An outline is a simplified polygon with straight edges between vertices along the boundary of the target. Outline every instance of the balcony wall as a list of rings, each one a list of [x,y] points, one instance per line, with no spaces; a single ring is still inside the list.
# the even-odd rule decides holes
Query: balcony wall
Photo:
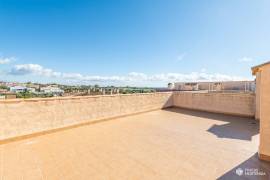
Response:
[[[152,93],[140,94],[118,95],[105,96],[73,97],[30,99],[0,100],[0,140],[10,139],[10,138],[56,130],[80,125],[86,123],[92,123],[98,121],[149,111],[173,106],[198,110],[245,116],[250,116],[254,117],[255,113],[255,98],[254,94],[244,93],[208,93],[186,92],[167,92],[163,93]]]
[[[255,94],[253,93],[225,93],[213,92],[209,93],[195,92],[175,92],[173,96],[174,103],[174,106],[178,107],[204,111],[221,113],[235,115],[245,116],[250,117],[254,117],[255,115]]]
[[[167,107],[172,106],[172,93],[155,93],[137,94],[121,95],[101,96],[79,97],[52,98],[42,99],[26,99],[4,100],[0,101],[0,140],[20,136],[52,130],[80,124],[87,123],[110,118],[123,116]]]

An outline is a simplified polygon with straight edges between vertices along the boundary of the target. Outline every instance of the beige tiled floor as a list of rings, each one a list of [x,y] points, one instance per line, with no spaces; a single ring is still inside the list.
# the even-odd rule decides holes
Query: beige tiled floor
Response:
[[[258,124],[255,120],[230,116],[185,110],[171,108],[112,120],[62,131],[45,135],[12,142],[0,145],[0,180],[24,179],[26,180],[51,179],[55,180],[70,179],[137,179],[229,179],[247,178],[252,179],[269,178],[270,164],[257,160],[258,138]],[[243,168],[255,168],[265,172],[266,176],[239,176],[235,174],[235,169],[239,167]]]

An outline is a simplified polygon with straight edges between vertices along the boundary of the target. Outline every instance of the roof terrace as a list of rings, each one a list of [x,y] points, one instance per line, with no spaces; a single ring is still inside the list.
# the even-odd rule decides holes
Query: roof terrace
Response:
[[[148,112],[136,115],[113,119],[66,130],[62,130],[44,135],[7,143],[0,146],[0,169],[1,179],[107,179],[220,179],[232,179],[241,177],[234,172],[236,168],[256,168],[266,173],[265,178],[270,178],[270,165],[257,159],[259,123],[251,118],[247,118],[175,108],[167,108],[167,109]],[[242,178],[254,179],[259,176],[247,176],[243,175]]]
[[[155,93],[120,95],[81,97],[49,98],[45,99],[11,100],[0,100],[0,179],[58,179],[205,179],[270,179],[270,164],[258,159],[257,155],[259,143],[259,121],[254,119],[255,113],[255,97],[254,93],[163,92],[165,93]],[[236,169],[239,174],[243,171],[250,170],[254,173],[263,173],[263,175],[237,174]]]

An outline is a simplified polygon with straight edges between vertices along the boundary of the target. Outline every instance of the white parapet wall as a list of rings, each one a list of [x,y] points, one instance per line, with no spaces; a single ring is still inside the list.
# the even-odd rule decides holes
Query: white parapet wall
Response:
[[[139,113],[168,107],[172,106],[172,92],[165,92],[163,93],[151,93],[139,94],[117,95],[73,97],[48,98],[28,99],[0,100],[0,140],[21,136],[38,133],[71,126],[117,117]]]
[[[254,117],[255,115],[255,94],[253,93],[234,93],[206,92],[196,92],[192,91],[194,92],[174,92],[173,97],[173,103],[175,107],[178,107],[204,111],[220,113],[233,115],[237,115],[250,117]]]

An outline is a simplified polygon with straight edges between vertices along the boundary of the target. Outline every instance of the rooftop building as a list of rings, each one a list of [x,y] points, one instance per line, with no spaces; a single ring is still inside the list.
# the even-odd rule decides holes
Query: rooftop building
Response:
[[[184,91],[197,91],[201,90],[214,91],[255,91],[255,81],[222,81],[218,82],[180,82],[170,83],[170,89]]]
[[[27,91],[27,87],[21,86],[12,86],[14,87],[10,87],[10,91],[16,93],[22,92],[26,92]]]
[[[48,86],[46,87],[41,87],[40,90],[41,92],[46,93],[57,94],[57,95],[65,93],[63,92],[65,91],[57,87],[52,86]]]
[[[35,92],[35,88],[33,88],[22,86],[10,86],[12,87],[8,87],[10,88],[10,92],[15,93],[20,93],[28,91],[29,92]]]

